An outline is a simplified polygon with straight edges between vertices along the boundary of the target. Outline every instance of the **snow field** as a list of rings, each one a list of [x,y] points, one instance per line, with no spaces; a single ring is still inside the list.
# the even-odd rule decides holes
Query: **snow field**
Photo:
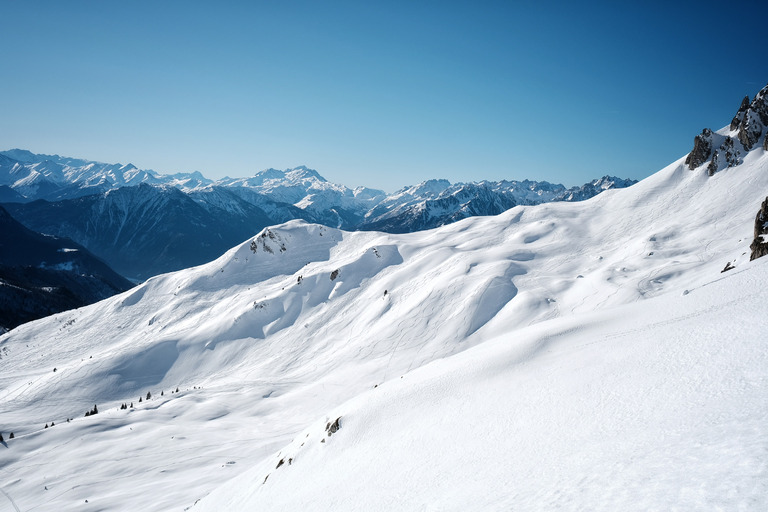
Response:
[[[439,229],[405,235],[350,233],[296,221],[267,229],[207,265],[152,278],[133,290],[94,305],[24,325],[0,337],[0,428],[18,437],[0,448],[0,487],[22,510],[178,510],[219,489],[189,510],[302,508],[521,509],[765,508],[766,386],[762,333],[765,327],[764,264],[745,262],[755,213],[768,188],[768,156],[756,149],[741,164],[710,177],[683,167],[682,159],[631,188],[603,193],[590,201],[514,208],[497,217],[474,217]],[[326,424],[340,416],[341,430],[327,438]],[[81,416],[96,403],[101,413],[88,419]],[[728,261],[736,263],[735,271],[719,273]],[[133,401],[134,410],[117,410],[121,403]],[[287,453],[296,460],[275,468]],[[154,398],[137,403],[150,390]]]
[[[751,268],[695,290],[683,297],[669,295],[607,311],[545,322],[490,341],[447,359],[437,360],[332,409],[324,420],[303,432],[279,452],[208,496],[194,510],[356,510],[379,509],[434,510],[556,509],[579,510],[696,510],[703,509],[762,510],[768,503],[768,471],[764,460],[768,451],[766,354],[763,334],[768,326],[764,311],[768,262],[756,262]],[[322,426],[339,417],[341,428],[329,438]]]

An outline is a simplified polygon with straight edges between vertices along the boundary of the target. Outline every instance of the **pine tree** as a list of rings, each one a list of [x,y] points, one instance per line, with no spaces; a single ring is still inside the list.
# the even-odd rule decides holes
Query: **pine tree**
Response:
[[[164,396],[164,391],[161,391],[161,396]]]
[[[4,442],[4,439],[1,432],[0,434],[0,443]]]
[[[132,403],[131,401],[130,408],[134,408],[134,406],[133,401]]]
[[[142,397],[139,398],[139,403],[142,403]]]
[[[177,387],[175,391],[177,394],[179,392],[179,388]]]
[[[52,422],[50,426],[53,427],[51,426],[55,426],[55,422]]]
[[[46,423],[44,428],[47,429],[49,428],[48,424]]]
[[[13,432],[11,432],[9,438],[10,439],[14,439],[15,437]]]
[[[92,411],[91,410],[91,415],[93,415],[98,414],[98,410],[96,405],[94,405],[94,407]]]
[[[151,398],[151,394],[148,390],[148,392],[146,396],[146,400],[149,400]]]

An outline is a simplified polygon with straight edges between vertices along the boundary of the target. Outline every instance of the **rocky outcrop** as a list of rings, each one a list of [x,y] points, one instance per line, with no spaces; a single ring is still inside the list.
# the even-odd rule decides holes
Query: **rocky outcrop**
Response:
[[[695,136],[694,147],[685,162],[691,170],[698,168],[708,161],[707,170],[708,175],[711,176],[722,169],[740,164],[742,162],[743,146],[739,140],[727,135],[721,135],[705,128],[700,135]]]
[[[743,100],[737,113],[731,122],[730,127],[731,130],[736,130],[740,126],[746,112],[750,105],[750,101],[749,96],[745,96]]]
[[[713,175],[720,170],[727,167],[732,167],[741,163],[742,162],[741,153],[734,143],[734,139],[729,136],[726,136],[719,148],[713,152],[712,159],[707,168],[709,177]]]
[[[738,138],[747,151],[751,150],[756,144],[765,131],[765,127],[768,126],[768,85],[759,92],[744,113],[743,117],[738,127]]]
[[[696,169],[709,159],[712,154],[712,131],[705,127],[700,135],[695,136],[694,141],[694,147],[687,157],[685,162],[691,170]]]
[[[692,170],[697,169],[708,161],[707,172],[711,176],[722,169],[740,164],[743,160],[743,155],[757,146],[763,140],[762,148],[768,151],[768,139],[765,135],[768,129],[768,86],[765,86],[750,103],[749,97],[745,97],[730,124],[730,134],[716,133],[706,127],[694,140],[694,147],[687,157],[685,163]]]
[[[750,246],[751,252],[750,261],[768,254],[768,198],[767,196],[756,216],[754,231],[754,239]]]

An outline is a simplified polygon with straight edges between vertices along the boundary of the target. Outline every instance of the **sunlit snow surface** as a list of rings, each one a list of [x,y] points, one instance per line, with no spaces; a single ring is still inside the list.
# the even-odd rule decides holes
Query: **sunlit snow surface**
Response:
[[[768,191],[768,157],[759,149],[746,156],[744,164],[707,178],[705,170],[690,171],[679,161],[629,189],[606,192],[589,201],[514,208],[499,216],[471,218],[439,229],[406,235],[350,233],[295,221],[268,229],[208,265],[154,278],[136,289],[94,305],[24,325],[0,338],[0,427],[7,443],[0,448],[0,507],[39,510],[430,510],[504,509],[525,510],[764,509],[768,508],[768,385],[765,343],[768,319],[765,261],[747,262],[755,213]],[[340,429],[329,438],[325,426],[339,417]],[[82,417],[97,403],[99,415]],[[122,402],[133,403],[135,409],[118,410]],[[719,273],[730,260],[736,270]]]

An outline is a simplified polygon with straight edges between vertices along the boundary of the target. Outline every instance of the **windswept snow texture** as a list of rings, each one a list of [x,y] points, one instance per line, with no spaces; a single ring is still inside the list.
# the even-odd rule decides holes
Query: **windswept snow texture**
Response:
[[[433,230],[401,235],[346,231],[295,221],[267,228],[209,264],[152,278],[134,289],[94,305],[27,324],[0,337],[0,422],[7,444],[0,447],[0,489],[22,510],[370,510],[552,509],[597,510],[697,509],[758,510],[768,509],[768,422],[765,335],[768,326],[765,258],[748,262],[755,213],[768,191],[768,154],[756,147],[739,164],[709,177],[705,169],[688,170],[683,158],[631,188],[607,191],[586,202],[517,206],[496,217],[473,217]],[[99,415],[83,417],[97,403]],[[720,273],[727,262],[736,268]]]

